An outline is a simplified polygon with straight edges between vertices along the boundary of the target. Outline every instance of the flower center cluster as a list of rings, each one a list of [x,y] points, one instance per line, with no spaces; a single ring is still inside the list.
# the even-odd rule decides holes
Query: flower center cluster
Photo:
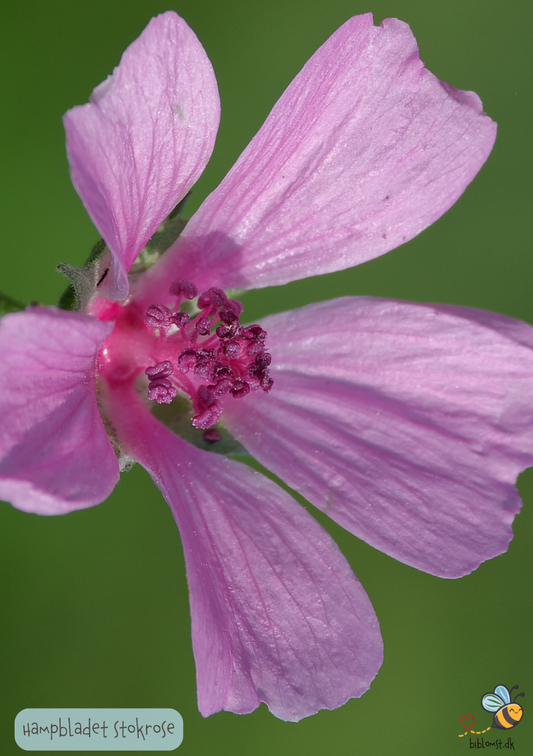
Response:
[[[273,383],[269,370],[271,356],[265,346],[267,333],[258,325],[242,326],[239,319],[243,309],[240,302],[228,298],[222,289],[212,287],[197,298],[198,313],[192,317],[180,307],[184,301],[196,299],[198,292],[196,286],[188,280],[180,278],[173,282],[169,292],[177,298],[174,310],[160,303],[149,305],[145,317],[145,325],[159,333],[159,339],[164,340],[164,348],[157,350],[167,358],[145,368],[149,380],[148,398],[159,403],[170,404],[180,390],[190,396],[195,413],[191,423],[197,428],[207,430],[217,423],[223,410],[219,401],[225,394],[239,400],[254,390],[270,391]]]

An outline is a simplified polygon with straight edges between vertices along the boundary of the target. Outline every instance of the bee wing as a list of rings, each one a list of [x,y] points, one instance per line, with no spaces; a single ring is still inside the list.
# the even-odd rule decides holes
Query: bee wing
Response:
[[[494,690],[494,694],[495,694],[501,698],[505,704],[510,703],[510,693],[506,686],[502,685],[498,685]]]
[[[494,693],[488,693],[483,696],[481,702],[484,709],[491,712],[496,711],[502,707],[506,702],[498,695]]]

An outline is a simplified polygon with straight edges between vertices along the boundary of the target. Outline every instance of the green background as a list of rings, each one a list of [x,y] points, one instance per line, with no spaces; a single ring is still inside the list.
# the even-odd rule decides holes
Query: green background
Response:
[[[167,506],[142,469],[136,466],[102,505],[64,517],[40,518],[0,504],[1,605],[0,749],[3,754],[20,753],[11,734],[16,713],[26,707],[172,707],[184,717],[184,741],[178,753],[244,756],[251,754],[455,754],[470,750],[458,718],[471,712],[482,730],[492,722],[480,705],[480,696],[500,683],[526,690],[524,721],[511,733],[517,752],[532,753],[533,714],[531,563],[533,550],[533,469],[518,479],[525,507],[514,523],[515,536],[507,554],[482,565],[473,575],[453,581],[437,579],[395,562],[334,525],[326,523],[369,594],[380,620],[385,644],[385,662],[369,693],[333,712],[322,712],[297,724],[278,722],[263,706],[247,717],[222,712],[204,721],[197,711],[185,573],[179,536]],[[237,0],[38,2],[20,1],[10,6],[4,1],[0,27],[2,179],[0,193],[2,259],[0,289],[24,301],[56,302],[66,282],[54,269],[57,262],[82,263],[97,235],[69,181],[61,116],[67,108],[86,101],[93,87],[110,73],[127,45],[141,32],[151,16],[171,7],[194,28],[214,64],[222,101],[222,120],[215,154],[191,201],[191,210],[214,188],[263,121],[278,96],[317,47],[349,16],[372,10],[376,23],[391,15],[409,22],[418,40],[423,61],[438,77],[458,87],[476,91],[499,126],[497,144],[485,167],[457,204],[439,221],[403,247],[353,270],[245,295],[246,319],[341,295],[358,294],[460,304],[498,311],[533,323],[531,242],[531,42],[533,6],[525,0],[422,0],[364,3],[356,0],[276,0],[263,4]]]

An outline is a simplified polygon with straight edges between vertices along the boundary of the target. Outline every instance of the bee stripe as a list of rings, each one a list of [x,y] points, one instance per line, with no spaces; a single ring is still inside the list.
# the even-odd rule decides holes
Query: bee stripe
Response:
[[[504,729],[508,729],[516,725],[520,718],[515,715],[517,713],[513,710],[509,710],[509,706],[505,706],[496,713],[495,717],[498,721],[499,725]]]

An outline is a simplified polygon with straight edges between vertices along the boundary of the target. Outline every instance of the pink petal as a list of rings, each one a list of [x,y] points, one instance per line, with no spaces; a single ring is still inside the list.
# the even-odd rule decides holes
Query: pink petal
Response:
[[[72,108],[64,117],[72,181],[89,214],[114,256],[106,292],[109,299],[124,299],[128,292],[127,273],[138,254],[160,224],[203,172],[213,149],[219,122],[220,110],[217,86],[212,66],[195,34],[176,13],[169,11],[152,19],[139,38],[128,47],[113,74],[93,91],[89,104]]]
[[[96,401],[95,388],[95,356],[113,326],[90,317],[43,306],[3,317],[0,321],[0,459],[0,499],[8,501],[21,510],[43,514],[62,514],[101,503],[111,492],[119,476],[117,459],[103,427]]]
[[[170,505],[182,536],[190,595],[193,642],[197,671],[199,708],[204,717],[221,710],[247,714],[264,701],[275,716],[294,722],[323,708],[335,708],[366,691],[382,663],[382,644],[378,623],[368,597],[332,539],[304,509],[274,483],[244,465],[191,446],[156,421],[133,392],[112,396],[113,420],[126,451],[147,469]]]
[[[374,27],[371,13],[351,18],[316,52],[278,101],[265,123],[219,187],[205,201],[167,257],[152,271],[161,289],[165,281],[184,275],[203,289],[214,284],[226,288],[251,288],[282,284],[292,280],[347,268],[383,254],[412,238],[442,215],[458,198],[486,160],[495,139],[496,125],[482,113],[482,105],[475,93],[459,91],[439,81],[420,61],[416,41],[406,23],[390,18]]]
[[[249,402],[226,401],[223,417],[228,428],[260,462],[345,528],[386,553],[414,567],[446,578],[468,574],[482,562],[505,551],[512,537],[511,524],[522,503],[514,484],[518,473],[533,463],[533,330],[529,325],[500,315],[465,308],[417,304],[369,298],[346,298],[314,305],[265,319],[274,385],[268,396],[258,391]]]

